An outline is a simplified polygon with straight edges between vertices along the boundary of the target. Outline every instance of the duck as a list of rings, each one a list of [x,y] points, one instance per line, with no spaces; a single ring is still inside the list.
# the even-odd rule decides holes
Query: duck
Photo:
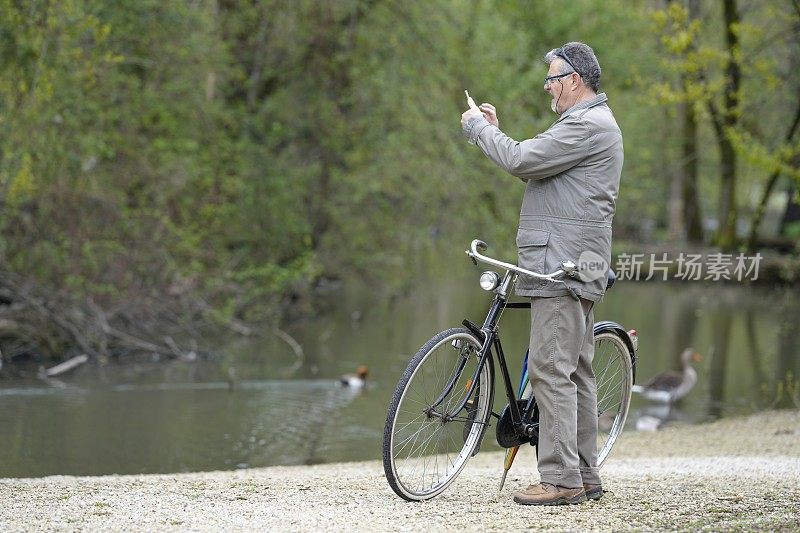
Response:
[[[673,403],[686,395],[695,385],[698,379],[697,374],[690,363],[700,361],[703,357],[692,348],[686,348],[681,354],[682,372],[670,371],[664,372],[653,377],[650,381],[643,385],[634,385],[631,390],[640,394],[649,400],[662,403]]]
[[[363,389],[366,384],[366,378],[368,374],[368,366],[362,365],[357,368],[355,376],[351,374],[344,375],[339,378],[339,382],[341,386],[352,389]]]

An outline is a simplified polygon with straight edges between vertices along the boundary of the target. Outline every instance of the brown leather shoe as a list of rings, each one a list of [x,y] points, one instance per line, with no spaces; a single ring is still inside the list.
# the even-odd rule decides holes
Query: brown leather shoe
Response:
[[[576,504],[586,501],[586,494],[583,487],[575,488],[570,488],[562,487],[547,483],[541,483],[537,485],[531,485],[525,490],[515,493],[513,498],[515,502],[524,505],[553,505]]]
[[[603,495],[604,491],[601,484],[584,484],[583,487],[585,491],[587,499],[595,500],[599,500]]]

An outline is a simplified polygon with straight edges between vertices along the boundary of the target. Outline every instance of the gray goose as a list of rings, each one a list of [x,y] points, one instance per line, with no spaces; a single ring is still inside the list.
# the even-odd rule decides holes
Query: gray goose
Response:
[[[702,359],[701,355],[691,348],[686,348],[680,356],[683,368],[681,372],[671,371],[664,372],[655,376],[647,383],[643,385],[634,385],[631,391],[639,393],[647,399],[655,402],[672,403],[683,397],[694,387],[698,380],[697,373],[691,365],[692,361],[696,362]]]

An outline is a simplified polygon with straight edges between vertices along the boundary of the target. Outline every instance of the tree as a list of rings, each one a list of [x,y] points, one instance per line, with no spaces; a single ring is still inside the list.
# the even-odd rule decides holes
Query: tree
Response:
[[[786,146],[796,126],[788,126],[789,133],[782,143],[774,128],[762,125],[786,122],[787,115],[775,111],[785,104],[789,91],[767,92],[765,86],[777,86],[779,82],[792,86],[798,82],[793,66],[798,59],[790,52],[796,48],[796,35],[790,29],[797,24],[794,17],[787,19],[781,10],[768,3],[749,4],[743,16],[734,0],[725,0],[720,13],[704,5],[705,10],[692,15],[687,7],[678,2],[670,2],[668,8],[653,13],[668,55],[663,64],[677,76],[669,82],[656,85],[653,91],[663,103],[687,103],[700,118],[708,117],[718,153],[717,171],[719,175],[717,194],[717,229],[713,241],[724,249],[737,245],[737,223],[741,207],[736,191],[744,185],[754,186],[752,179],[753,169],[764,165],[768,159],[771,172],[776,165],[786,167],[794,152]],[[684,114],[683,126],[685,175],[692,172],[691,139],[694,121],[691,116]],[[720,47],[713,41],[717,28],[724,36],[724,46]],[[685,190],[684,208],[692,205],[691,190]],[[775,178],[763,179],[768,197]],[[754,220],[761,220],[758,212],[767,203],[763,196]],[[700,139],[705,136],[702,127],[697,133]],[[691,221],[690,213],[684,213],[685,221]],[[696,151],[702,157],[710,154]]]

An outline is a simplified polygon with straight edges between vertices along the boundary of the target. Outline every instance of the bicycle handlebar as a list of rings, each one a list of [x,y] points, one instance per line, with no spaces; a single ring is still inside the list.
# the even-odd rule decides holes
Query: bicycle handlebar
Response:
[[[563,280],[559,279],[565,275],[572,275],[578,271],[573,261],[566,261],[562,262],[562,268],[555,271],[549,274],[542,274],[536,273],[512,264],[501,261],[482,255],[477,249],[484,250],[489,248],[485,242],[475,238],[471,243],[470,249],[465,252],[473,261],[477,266],[477,261],[535,278],[563,285],[569,292],[571,297],[579,301],[579,297],[573,288],[567,285]]]

